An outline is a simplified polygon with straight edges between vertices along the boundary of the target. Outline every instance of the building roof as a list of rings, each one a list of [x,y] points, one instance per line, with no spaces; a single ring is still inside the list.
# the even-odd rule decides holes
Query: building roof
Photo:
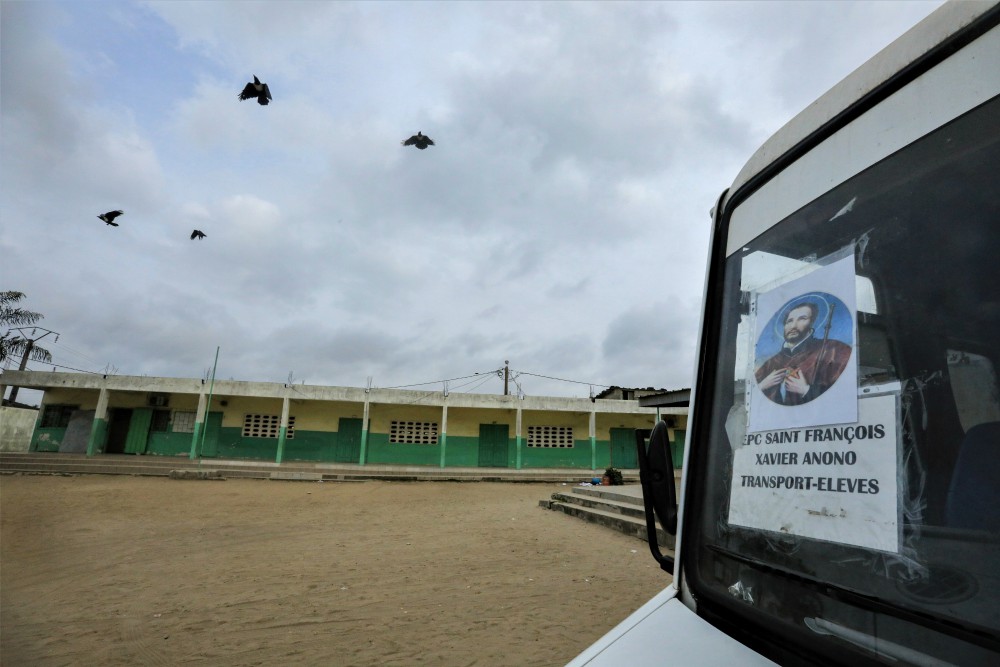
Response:
[[[432,392],[400,389],[363,388],[237,381],[216,379],[211,389],[216,397],[230,397],[291,398],[309,400],[411,405],[418,402],[423,406],[442,406],[447,404],[454,408],[472,407],[579,412],[592,412],[596,409],[602,413],[639,414],[651,409],[633,401],[601,400],[599,408],[595,408],[593,399],[581,398],[529,396],[523,397],[480,394]],[[149,393],[202,394],[209,392],[209,385],[199,378],[180,378],[110,375],[33,371],[8,371],[4,376],[7,385],[41,390],[70,389]],[[686,409],[680,406],[675,414],[686,414]]]
[[[680,389],[678,390],[662,391],[658,393],[642,396],[638,398],[640,407],[689,407],[691,389]]]
[[[597,399],[606,398],[613,395],[617,392],[629,393],[633,395],[637,395],[640,393],[644,395],[663,392],[667,390],[650,387],[643,388],[623,387],[614,385],[608,387],[599,393],[593,398]]]

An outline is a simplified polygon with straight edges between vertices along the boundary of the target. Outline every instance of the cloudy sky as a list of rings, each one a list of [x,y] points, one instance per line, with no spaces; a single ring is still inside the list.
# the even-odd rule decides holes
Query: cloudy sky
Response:
[[[26,306],[46,315],[41,324],[61,335],[44,339],[58,369],[201,378],[211,368],[217,345],[219,378],[350,386],[438,388],[451,377],[450,391],[503,392],[496,370],[506,361],[526,395],[585,396],[608,385],[675,388],[691,386],[712,204],[757,146],[811,101],[937,7],[941,2],[436,3],[432,2],[3,2],[0,20],[0,288],[26,292]],[[236,96],[254,74],[269,84],[274,102],[264,107]],[[420,129],[437,143],[423,152],[399,143]],[[123,208],[118,229],[104,225],[96,214]],[[208,234],[203,241],[188,240],[195,227]]]

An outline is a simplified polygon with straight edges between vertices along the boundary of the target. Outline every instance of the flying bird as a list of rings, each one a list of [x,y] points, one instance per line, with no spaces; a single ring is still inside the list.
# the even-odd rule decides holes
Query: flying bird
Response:
[[[123,215],[124,211],[120,210],[114,210],[98,215],[97,217],[108,225],[113,226],[119,226],[119,223],[113,221],[117,218],[117,217]]]
[[[200,239],[206,238],[206,234],[199,230],[196,229],[192,231],[190,238],[191,240]]]
[[[253,82],[247,83],[245,87],[238,97],[241,101],[256,98],[260,105],[267,105],[272,98],[267,83],[261,83],[256,75],[254,75]]]
[[[425,150],[428,146],[435,145],[433,140],[429,137],[423,134],[420,130],[418,133],[400,143],[405,146],[410,146],[412,145],[421,150]]]

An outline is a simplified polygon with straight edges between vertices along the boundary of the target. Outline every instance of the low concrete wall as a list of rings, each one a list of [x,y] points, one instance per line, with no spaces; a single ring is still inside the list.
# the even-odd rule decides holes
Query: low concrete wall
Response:
[[[31,439],[38,414],[37,410],[8,407],[0,407],[0,451],[7,452],[25,452],[29,451]]]

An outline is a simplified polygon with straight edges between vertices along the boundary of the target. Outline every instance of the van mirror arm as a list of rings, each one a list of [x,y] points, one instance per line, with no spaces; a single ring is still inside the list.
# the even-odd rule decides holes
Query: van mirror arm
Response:
[[[664,531],[671,535],[676,535],[678,511],[675,488],[674,471],[666,422],[659,420],[651,430],[636,429],[637,454],[646,520],[647,538],[651,554],[663,570],[672,574],[674,567],[674,558],[663,554],[660,550],[656,533],[657,518]]]

